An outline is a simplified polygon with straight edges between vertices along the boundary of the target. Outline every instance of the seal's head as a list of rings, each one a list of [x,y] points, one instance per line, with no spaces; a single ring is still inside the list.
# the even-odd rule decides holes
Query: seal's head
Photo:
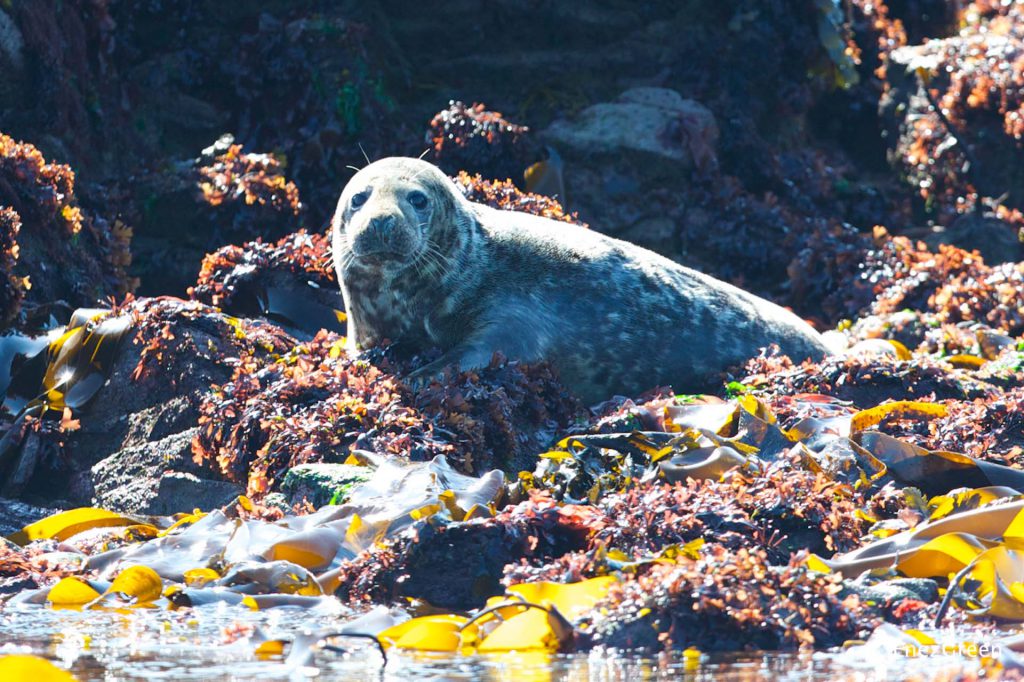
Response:
[[[431,163],[412,158],[392,157],[377,161],[360,170],[347,184],[340,197],[333,221],[333,249],[336,267],[341,278],[350,268],[390,277],[422,260],[429,260],[431,254],[441,255],[450,239],[447,233],[455,222],[454,217],[465,213],[452,181]]]

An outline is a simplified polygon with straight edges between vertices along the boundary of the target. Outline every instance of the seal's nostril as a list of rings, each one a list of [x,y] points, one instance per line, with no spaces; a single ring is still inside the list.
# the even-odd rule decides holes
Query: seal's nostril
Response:
[[[395,223],[395,217],[391,214],[386,216],[377,216],[372,219],[371,224],[373,228],[379,231],[386,231],[391,229]]]

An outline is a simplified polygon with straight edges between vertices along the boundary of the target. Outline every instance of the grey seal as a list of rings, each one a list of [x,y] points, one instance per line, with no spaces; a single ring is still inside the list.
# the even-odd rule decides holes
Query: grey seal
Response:
[[[583,400],[592,403],[620,394],[634,395],[659,385],[670,385],[678,392],[706,390],[720,373],[756,355],[762,347],[775,344],[794,361],[823,358],[829,351],[819,334],[791,311],[640,247],[585,228],[519,212],[498,210],[466,200],[449,177],[427,161],[397,157],[378,160],[357,172],[342,191],[332,223],[333,256],[348,316],[347,340],[352,351],[394,341],[416,352],[439,347],[443,355],[409,377],[415,387],[456,365],[463,370],[487,366],[497,351],[514,360],[551,362],[563,382]]]

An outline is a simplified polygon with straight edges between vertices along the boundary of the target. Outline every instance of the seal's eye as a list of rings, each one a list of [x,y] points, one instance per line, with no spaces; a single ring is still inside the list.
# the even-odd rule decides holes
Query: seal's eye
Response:
[[[355,194],[351,199],[350,205],[352,209],[357,209],[364,205],[368,199],[369,193],[366,191]]]
[[[423,192],[417,191],[413,191],[408,195],[407,199],[414,209],[421,212],[427,208],[429,204],[429,200]]]

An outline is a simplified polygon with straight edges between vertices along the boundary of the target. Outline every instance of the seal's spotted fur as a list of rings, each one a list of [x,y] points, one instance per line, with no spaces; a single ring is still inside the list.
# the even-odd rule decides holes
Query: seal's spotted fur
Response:
[[[451,363],[465,369],[485,366],[497,350],[511,358],[551,361],[564,381],[586,401],[597,401],[615,394],[634,394],[665,383],[682,392],[704,389],[708,378],[757,354],[759,348],[774,342],[794,360],[823,357],[828,351],[817,333],[797,316],[772,303],[634,245],[576,226],[522,213],[497,210],[464,200],[448,177],[427,161],[388,157],[359,171],[343,190],[334,219],[333,252],[348,315],[348,335],[352,348],[364,348],[388,339],[419,350],[440,346],[444,355],[416,373],[419,380],[438,374]]]

